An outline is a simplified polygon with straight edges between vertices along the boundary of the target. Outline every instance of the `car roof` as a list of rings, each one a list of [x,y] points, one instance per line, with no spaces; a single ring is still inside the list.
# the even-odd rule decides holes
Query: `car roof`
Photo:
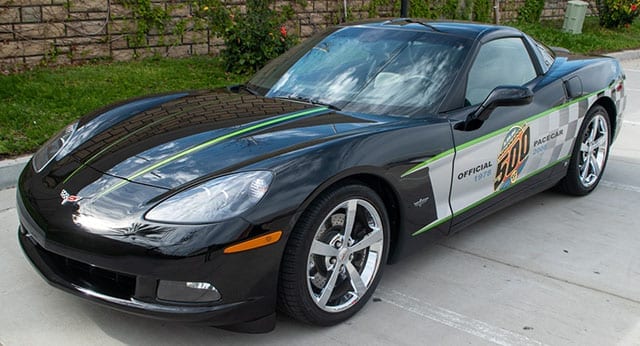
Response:
[[[400,18],[381,21],[379,19],[343,24],[342,26],[346,27],[353,26],[379,28],[388,27],[403,30],[435,32],[450,34],[463,37],[474,40],[491,33],[499,32],[503,32],[511,34],[522,34],[519,30],[509,27],[481,23],[449,21],[429,21],[421,19],[407,18]]]

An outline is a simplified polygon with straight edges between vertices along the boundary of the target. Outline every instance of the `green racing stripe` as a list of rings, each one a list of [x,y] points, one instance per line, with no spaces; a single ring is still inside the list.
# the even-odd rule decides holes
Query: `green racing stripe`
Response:
[[[532,116],[517,123],[509,125],[477,138],[445,151],[418,164],[406,171],[401,175],[401,179],[409,175],[425,168],[430,164],[438,160],[453,154],[456,152],[472,146],[496,136],[506,133],[514,126],[521,125],[535,120],[567,107],[596,95],[608,89],[608,87],[590,94],[580,97],[558,106],[549,109],[545,111]]]
[[[401,179],[402,178],[422,169],[427,167],[430,164],[455,152],[455,151],[454,147],[450,149],[445,151],[428,159],[417,165],[408,170],[401,175]]]
[[[501,135],[507,132],[514,126],[521,126],[526,123],[528,123],[570,106],[574,104],[599,94],[609,89],[605,88],[580,97],[558,106],[554,107],[532,116],[517,123],[512,124],[492,132],[449,149],[416,165],[403,173],[400,178],[402,178],[425,168],[434,162],[449,156],[450,155],[455,155],[456,152],[473,146],[497,136]],[[411,236],[416,236],[426,232],[450,220],[454,217],[470,210],[516,185],[553,166],[570,158],[569,155],[538,169],[523,177],[504,190],[499,190],[492,193],[464,208],[443,218],[435,220],[429,224],[414,232]]]
[[[519,179],[515,182],[505,189],[496,191],[488,195],[466,207],[444,218],[437,220],[412,233],[412,237],[428,231],[440,225],[445,222],[451,220],[455,216],[462,214],[478,206],[496,196],[508,190],[524,181],[525,181],[539,173],[552,167],[570,158],[570,155],[562,158],[543,167],[538,169]]]
[[[114,185],[98,194],[95,198],[99,198],[122,187],[134,179],[139,177],[185,156],[199,151],[231,138],[259,129],[293,119],[326,111],[328,107],[320,107],[306,110],[285,115],[275,118],[233,131],[229,133],[202,143],[180,152],[153,164],[136,172]]]
[[[148,128],[152,126],[155,126],[163,122],[176,116],[184,114],[192,110],[215,103],[216,102],[212,102],[199,105],[197,105],[183,110],[177,113],[170,114],[160,118],[128,133],[107,146],[92,156],[84,162],[71,173],[63,182],[63,184],[67,182],[80,171],[98,158],[103,154],[109,150],[127,139]]]

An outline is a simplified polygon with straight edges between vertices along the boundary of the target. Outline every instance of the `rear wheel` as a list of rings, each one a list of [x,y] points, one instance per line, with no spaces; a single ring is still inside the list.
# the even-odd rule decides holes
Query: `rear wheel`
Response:
[[[360,310],[370,297],[380,280],[383,265],[387,258],[389,238],[388,217],[383,202],[373,190],[365,186],[354,184],[339,187],[328,191],[316,199],[303,214],[289,239],[282,263],[279,286],[279,308],[294,318],[308,323],[320,325],[331,325],[344,321]]]
[[[558,186],[560,190],[566,193],[579,196],[588,194],[597,186],[604,172],[608,157],[611,135],[609,116],[605,108],[598,105],[590,109],[586,116],[578,136],[574,147],[567,174],[560,182]]]

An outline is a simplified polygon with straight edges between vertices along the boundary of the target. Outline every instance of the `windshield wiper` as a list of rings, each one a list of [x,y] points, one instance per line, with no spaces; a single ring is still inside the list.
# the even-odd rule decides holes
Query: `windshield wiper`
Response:
[[[384,23],[386,25],[399,25],[414,24],[418,24],[430,29],[436,32],[441,32],[435,27],[427,23],[409,18],[400,18],[396,19],[390,20]],[[404,24],[398,24],[400,23],[406,23]]]
[[[332,110],[340,111],[341,109],[338,107],[334,105],[327,103],[319,101],[315,99],[305,97],[297,96],[282,96],[274,98],[279,99],[298,101],[308,103],[315,105],[324,106]]]

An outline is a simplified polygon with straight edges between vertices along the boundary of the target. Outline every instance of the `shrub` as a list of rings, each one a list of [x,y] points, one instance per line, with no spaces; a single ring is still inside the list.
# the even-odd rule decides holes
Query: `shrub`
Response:
[[[597,0],[597,5],[599,12],[599,17],[600,25],[607,28],[616,28],[630,25],[637,16],[640,15],[640,1],[636,0]]]
[[[283,11],[279,13],[269,8],[269,0],[246,0],[246,12],[229,8],[220,0],[200,0],[196,15],[206,19],[212,33],[223,39],[225,46],[221,53],[227,71],[242,74],[252,73],[263,66],[270,60],[283,53],[297,42],[297,38],[290,34],[284,23],[293,15],[290,7],[286,7]]]
[[[490,22],[492,18],[491,16],[492,4],[490,0],[473,0],[473,20],[480,22]]]
[[[525,0],[524,5],[518,9],[518,21],[526,23],[539,23],[541,15],[544,8],[544,0]]]
[[[441,6],[440,9],[440,17],[443,19],[459,19],[457,18],[458,10],[458,4],[459,6],[458,0],[445,0]]]
[[[157,30],[163,38],[166,32],[166,28],[171,18],[170,14],[162,7],[152,3],[151,0],[122,0],[122,5],[131,11],[133,19],[136,24],[136,28],[135,32],[126,36],[130,46],[135,47],[148,47],[147,37],[152,30]]]

